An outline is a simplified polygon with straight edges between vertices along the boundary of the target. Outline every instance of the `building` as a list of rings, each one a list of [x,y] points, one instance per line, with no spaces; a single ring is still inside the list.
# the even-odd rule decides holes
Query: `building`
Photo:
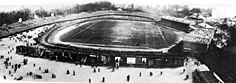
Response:
[[[186,32],[186,33],[191,31],[191,28],[189,27],[190,25],[191,24],[180,21],[177,21],[173,19],[167,18],[161,18],[161,19],[158,23],[162,25],[167,26],[171,28],[185,32]]]

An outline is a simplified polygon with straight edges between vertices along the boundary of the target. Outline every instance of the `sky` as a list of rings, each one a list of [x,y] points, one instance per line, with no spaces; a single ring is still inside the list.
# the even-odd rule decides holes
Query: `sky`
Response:
[[[152,5],[161,4],[191,4],[189,3],[196,4],[234,4],[232,3],[236,1],[234,0],[105,0],[108,1],[115,3],[127,3],[144,4]],[[0,5],[38,5],[54,3],[83,3],[98,1],[105,1],[103,0],[0,0]]]
[[[189,5],[190,7],[194,7],[213,8],[218,9],[221,11],[228,11],[224,14],[230,14],[227,12],[235,11],[236,13],[236,10],[232,10],[236,8],[236,1],[234,0],[0,0],[0,11],[9,11],[18,9],[24,7],[26,8],[37,9],[40,7],[50,10],[51,9],[59,8],[63,8],[72,6],[76,4],[84,4],[89,2],[102,1],[107,1],[111,2],[115,4],[129,4],[133,3],[139,5],[147,6],[148,5],[154,7],[157,5],[165,5],[172,4]],[[232,14],[234,14],[233,12]]]

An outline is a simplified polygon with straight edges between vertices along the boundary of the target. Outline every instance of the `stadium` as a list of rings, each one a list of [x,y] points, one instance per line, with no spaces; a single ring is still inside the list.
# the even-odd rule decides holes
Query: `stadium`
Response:
[[[122,12],[122,14],[118,13],[111,13],[86,17],[86,19],[80,19],[76,21],[68,23],[63,24],[63,26],[56,26],[51,28],[44,33],[40,36],[39,41],[44,48],[35,48],[36,52],[23,53],[20,54],[28,54],[30,53],[37,57],[42,57],[60,61],[67,62],[77,63],[89,65],[98,65],[117,66],[113,63],[119,61],[120,65],[118,66],[124,66],[147,67],[178,67],[183,66],[185,57],[180,53],[170,53],[167,51],[181,41],[180,35],[178,31],[168,28],[160,24],[155,20],[153,18],[147,17],[143,14],[136,15]],[[19,52],[23,52],[28,48],[18,47],[20,49]],[[32,53],[37,53],[33,54]]]
[[[24,8],[7,12],[0,12],[0,41],[0,71],[1,77],[8,82],[8,79],[25,81],[66,82],[86,82],[91,83],[95,82],[122,83],[126,82],[137,83],[168,83],[234,83],[235,71],[234,67],[235,51],[235,33],[234,35],[236,21],[232,18],[214,18],[213,9],[209,9],[194,7],[188,7],[188,5],[180,5],[176,4],[159,6],[154,7],[150,5],[144,5],[140,6],[134,3],[128,4],[113,4],[107,1],[100,1],[86,4],[81,3],[65,7],[57,9],[45,10],[41,8],[34,10],[30,8]],[[51,7],[42,6],[50,9]],[[52,6],[57,4],[53,3]]]
[[[37,58],[40,58],[54,62],[71,63],[76,65],[74,66],[80,65],[80,67],[84,66],[91,66],[92,68],[103,67],[110,69],[112,69],[112,73],[120,67],[123,68],[138,68],[142,69],[146,68],[150,69],[154,68],[159,69],[173,68],[171,69],[186,67],[186,77],[183,79],[193,79],[194,83],[201,83],[205,80],[197,80],[200,79],[204,79],[214,81],[218,81],[215,77],[208,76],[208,74],[213,74],[207,67],[199,68],[195,71],[193,67],[198,65],[200,67],[204,66],[199,62],[194,59],[188,58],[191,57],[199,58],[199,60],[206,60],[197,55],[205,54],[208,49],[209,43],[211,39],[204,40],[204,38],[198,37],[197,32],[192,31],[188,23],[185,23],[171,19],[163,18],[158,18],[152,17],[146,13],[135,13],[116,11],[99,11],[101,12],[88,13],[87,12],[85,16],[81,16],[77,18],[56,21],[43,24],[36,26],[32,31],[32,33],[28,32],[19,33],[20,36],[14,36],[21,42],[24,44],[16,46],[16,54]],[[204,33],[199,36],[206,35],[212,38],[210,34],[214,33],[214,29],[209,29],[213,33]],[[33,44],[28,41],[22,41],[22,38],[26,38],[33,40]],[[199,75],[206,75],[210,78],[206,78]],[[32,34],[36,36],[34,38],[30,37]],[[209,70],[206,72],[201,71],[205,69]],[[198,32],[202,30],[199,29]],[[185,72],[185,68],[183,71]]]

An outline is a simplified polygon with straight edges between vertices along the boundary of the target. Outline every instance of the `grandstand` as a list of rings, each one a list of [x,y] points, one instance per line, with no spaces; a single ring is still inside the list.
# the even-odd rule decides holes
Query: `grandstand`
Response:
[[[158,23],[162,25],[167,26],[174,29],[185,32],[187,33],[191,31],[191,28],[189,27],[190,25],[190,23],[182,22],[183,21],[178,21],[171,19],[165,18],[161,18],[160,22],[159,20]]]
[[[187,56],[191,56],[191,53],[187,52],[183,52],[181,46],[186,47],[196,47],[198,46],[203,47],[210,42],[209,38],[210,38],[215,34],[211,34],[215,31],[205,33],[209,31],[201,30],[196,30],[187,34],[183,39],[189,42],[183,41],[181,43],[177,43],[178,37],[175,32],[162,26],[170,27],[183,32],[189,32],[190,29],[188,24],[183,23],[169,20],[163,21],[158,22],[152,19],[141,16],[133,15],[121,14],[123,15],[115,14],[110,14],[108,15],[102,15],[87,17],[68,23],[63,24],[63,26],[56,26],[39,35],[40,37],[38,41],[40,42],[40,47],[22,46],[16,46],[16,53],[27,56],[45,58],[53,60],[72,63],[84,65],[99,66],[108,66],[117,67],[116,63],[119,62],[119,66],[143,67],[146,68],[160,68],[179,67],[184,66],[184,62]],[[209,70],[209,72],[200,72],[200,75],[196,75],[198,78],[203,79],[203,77],[208,75],[212,76],[212,74]],[[158,49],[169,49],[171,45],[174,45],[174,51],[165,52]],[[199,50],[204,51],[208,49],[196,48],[190,48],[194,51]],[[204,78],[203,82],[204,82],[213,78]],[[177,48],[178,52],[174,52]],[[214,82],[219,80],[213,80]],[[185,28],[180,28],[183,26]],[[163,24],[160,23],[163,22]],[[199,74],[199,72],[196,73]]]
[[[164,27],[160,26],[152,18],[142,16],[125,14],[122,14],[107,14],[89,17],[87,17],[74,22],[68,23],[63,26],[56,26],[47,31],[40,36],[39,40],[44,47],[42,48],[33,48],[21,46],[17,47],[19,54],[27,54],[27,56],[48,58],[54,60],[66,62],[79,63],[86,58],[87,60],[83,63],[89,65],[96,63],[96,65],[114,65],[115,58],[120,57],[122,61],[120,65],[123,66],[148,67],[178,67],[183,66],[185,56],[182,54],[162,53],[167,49],[178,41],[178,36],[172,31]],[[134,59],[134,64],[129,64],[129,58]]]

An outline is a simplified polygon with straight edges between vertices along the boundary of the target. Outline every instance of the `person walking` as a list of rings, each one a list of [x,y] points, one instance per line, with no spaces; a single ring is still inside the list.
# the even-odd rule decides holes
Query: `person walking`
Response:
[[[152,74],[154,73],[150,72],[150,76],[154,75]]]
[[[56,78],[56,75],[54,74],[52,74],[52,78]]]
[[[100,68],[98,68],[98,72],[100,72]]]
[[[41,67],[39,67],[39,70],[41,70]]]
[[[117,58],[115,61],[115,65],[118,70],[119,68],[119,60]]]
[[[102,80],[102,82],[105,82],[105,77],[103,77]]]
[[[66,74],[68,74],[66,75],[70,74],[69,70],[68,69]]]
[[[96,73],[96,69],[95,67],[93,73]]]
[[[4,74],[3,78],[6,79],[6,76]]]
[[[181,74],[185,73],[185,69],[182,70],[184,71],[179,74]]]
[[[9,71],[9,75],[11,75],[11,71]]]
[[[75,70],[73,70],[73,76],[75,76]]]
[[[114,66],[112,69],[112,72],[115,72]]]
[[[188,76],[187,74],[184,80],[187,80],[189,78],[189,74]]]
[[[127,75],[127,80],[129,83],[130,79],[130,75]]]
[[[89,83],[91,83],[91,79],[89,77]]]

